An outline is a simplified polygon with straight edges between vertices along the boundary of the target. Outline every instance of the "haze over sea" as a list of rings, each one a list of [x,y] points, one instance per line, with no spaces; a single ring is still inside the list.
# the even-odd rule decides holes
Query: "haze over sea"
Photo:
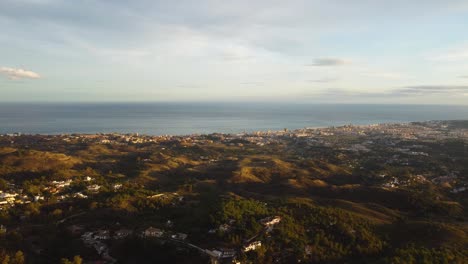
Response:
[[[426,105],[408,105],[318,104],[256,103],[65,103],[0,103],[0,134],[19,132],[30,134],[92,133],[107,133],[111,132],[128,133],[139,133],[153,135],[161,135],[165,134],[180,135],[199,133],[211,133],[215,132],[230,133],[288,129],[295,129],[307,127],[323,127],[349,124],[362,125],[368,124],[436,120],[468,119],[468,106]]]

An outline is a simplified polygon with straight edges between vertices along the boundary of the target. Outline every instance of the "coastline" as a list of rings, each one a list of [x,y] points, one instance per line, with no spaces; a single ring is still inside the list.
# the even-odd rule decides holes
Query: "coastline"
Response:
[[[468,115],[468,107],[456,106],[424,105],[337,105],[315,104],[258,104],[250,103],[228,104],[213,103],[209,104],[179,103],[149,103],[147,104],[44,104],[40,105],[30,104],[0,104],[0,134],[19,132],[29,134],[53,135],[78,133],[83,134],[108,133],[137,133],[149,135],[180,135],[222,133],[226,134],[251,133],[258,131],[277,131],[286,128],[290,130],[309,128],[324,128],[332,126],[341,126],[349,124],[358,125],[366,125],[388,123],[404,123],[416,121],[466,119]]]
[[[172,139],[179,138],[179,139],[195,137],[223,136],[230,137],[273,136],[303,137],[308,134],[326,133],[332,133],[336,131],[340,131],[355,132],[367,130],[381,130],[382,132],[389,130],[420,126],[439,127],[447,127],[454,124],[461,124],[461,129],[468,129],[468,119],[457,119],[455,120],[439,120],[417,121],[405,122],[383,123],[371,124],[363,125],[347,124],[336,126],[312,127],[307,127],[296,129],[291,129],[285,128],[281,130],[261,130],[248,132],[230,133],[217,132],[209,133],[179,134],[169,134],[159,135],[143,134],[138,132],[130,133],[109,132],[109,133],[100,132],[96,133],[67,133],[51,134],[29,133],[24,133],[20,132],[0,134],[0,137],[38,136],[51,137],[81,137],[88,138],[111,137],[140,138],[145,139],[149,142],[161,139]]]

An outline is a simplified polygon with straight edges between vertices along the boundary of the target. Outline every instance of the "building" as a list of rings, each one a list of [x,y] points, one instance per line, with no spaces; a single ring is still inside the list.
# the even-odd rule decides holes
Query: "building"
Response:
[[[261,247],[261,241],[256,241],[252,242],[246,246],[245,246],[243,250],[245,251],[243,252],[246,252],[257,249],[257,248]]]
[[[77,198],[81,198],[85,199],[89,197],[88,196],[81,193],[82,192],[78,192],[74,194],[73,197]]]
[[[164,233],[164,231],[157,228],[151,227],[149,227],[142,232],[142,236],[145,237],[162,237]]]
[[[88,190],[92,192],[98,192],[101,187],[102,186],[96,185],[98,184],[95,184],[88,186],[87,189]]]
[[[129,229],[121,229],[116,231],[115,230],[114,237],[116,239],[122,239],[127,237],[133,234],[133,231]]]
[[[172,235],[171,238],[179,240],[184,240],[189,236],[186,234],[182,233],[179,233]]]
[[[166,226],[170,228],[171,227],[173,227],[173,222],[171,220],[167,220],[166,225]]]
[[[110,232],[107,230],[101,230],[97,231],[94,235],[95,240],[96,239],[105,240],[110,239]]]
[[[222,258],[232,258],[236,256],[236,251],[234,249],[222,248],[218,250],[222,252],[221,257]]]
[[[218,249],[214,249],[210,251],[211,250],[206,250],[206,253],[213,257],[220,259],[221,258],[233,258],[236,256],[236,252],[234,249],[220,248]]]
[[[268,217],[260,220],[261,223],[266,226],[271,226],[277,224],[281,221],[281,217],[279,216],[271,216],[273,217]]]
[[[228,224],[224,224],[220,225],[218,229],[222,232],[229,232],[231,230],[231,226]]]

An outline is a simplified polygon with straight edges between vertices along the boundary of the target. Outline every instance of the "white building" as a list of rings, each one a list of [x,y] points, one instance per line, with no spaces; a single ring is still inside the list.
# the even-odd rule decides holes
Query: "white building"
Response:
[[[261,247],[261,241],[255,241],[253,242],[252,242],[248,245],[243,248],[244,252],[249,252],[247,251],[255,250],[260,247]]]
[[[271,226],[277,224],[281,221],[281,217],[279,216],[271,216],[273,217],[268,217],[260,220],[261,223],[266,226]]]

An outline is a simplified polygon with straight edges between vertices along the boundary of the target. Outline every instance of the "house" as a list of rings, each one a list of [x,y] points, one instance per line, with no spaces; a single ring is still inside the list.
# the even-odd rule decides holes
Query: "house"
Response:
[[[229,232],[231,230],[231,226],[228,224],[224,224],[220,225],[218,229],[222,232]]]
[[[281,217],[279,216],[271,216],[273,217],[268,217],[260,220],[261,223],[266,226],[269,226],[277,224],[281,221]]]
[[[222,258],[232,258],[236,256],[236,251],[233,249],[224,248],[220,248],[219,251],[222,252],[221,257]]]
[[[116,231],[115,230],[114,237],[116,239],[122,239],[127,237],[131,235],[132,233],[133,235],[133,231],[129,229],[121,229]]]
[[[313,252],[313,246],[311,245],[306,245],[304,249],[305,254],[307,255],[311,255]]]
[[[179,240],[184,240],[186,239],[188,235],[183,233],[179,233],[172,235],[171,238]]]
[[[232,258],[236,256],[236,251],[232,249],[222,248],[218,248],[220,249],[206,250],[205,252],[214,257],[219,258]]]
[[[207,252],[207,253],[215,257],[220,258],[221,258],[222,254],[222,252],[218,250],[214,250]]]
[[[14,197],[18,195],[14,193],[12,194],[13,193],[8,193],[1,191],[0,192],[0,198],[3,198]]]
[[[82,192],[78,192],[74,194],[73,197],[77,198],[81,198],[85,199],[89,197],[88,196],[81,193]]]
[[[89,232],[86,232],[81,236],[82,240],[86,243],[91,243],[93,240],[94,242],[93,235],[95,233],[91,232],[87,231]]]
[[[102,186],[96,185],[98,184],[95,184],[88,186],[87,189],[88,190],[92,192],[98,192],[101,187]]]
[[[110,239],[110,232],[107,230],[99,230],[94,234],[94,238],[96,239],[105,240]]]
[[[12,203],[16,200],[15,197],[19,194],[13,193],[5,193],[2,191],[0,191],[0,199],[5,200],[10,203]]]
[[[261,247],[261,241],[256,241],[252,242],[246,246],[244,247],[243,251],[246,252],[257,249],[257,248]]]
[[[71,185],[72,181],[70,178],[69,180],[65,181],[52,181],[52,184],[55,185],[56,188],[62,188],[67,187]]]
[[[147,196],[147,198],[152,199],[164,196],[166,195],[162,193],[159,194]]]
[[[163,236],[164,232],[164,231],[157,228],[151,227],[149,227],[142,232],[142,236],[145,237],[158,237],[158,238]]]
[[[465,187],[457,187],[459,188],[455,188],[450,192],[454,193],[458,193],[466,191],[468,189]]]
[[[59,191],[59,189],[57,188],[50,187],[52,188],[48,188],[47,191],[51,194],[57,194]]]
[[[97,241],[98,242],[94,243],[94,247],[95,249],[99,255],[103,255],[104,253],[108,251],[108,249],[106,245],[104,243]]]
[[[34,197],[34,201],[37,202],[41,200],[44,200],[44,197],[42,196],[37,195],[35,196]]]

